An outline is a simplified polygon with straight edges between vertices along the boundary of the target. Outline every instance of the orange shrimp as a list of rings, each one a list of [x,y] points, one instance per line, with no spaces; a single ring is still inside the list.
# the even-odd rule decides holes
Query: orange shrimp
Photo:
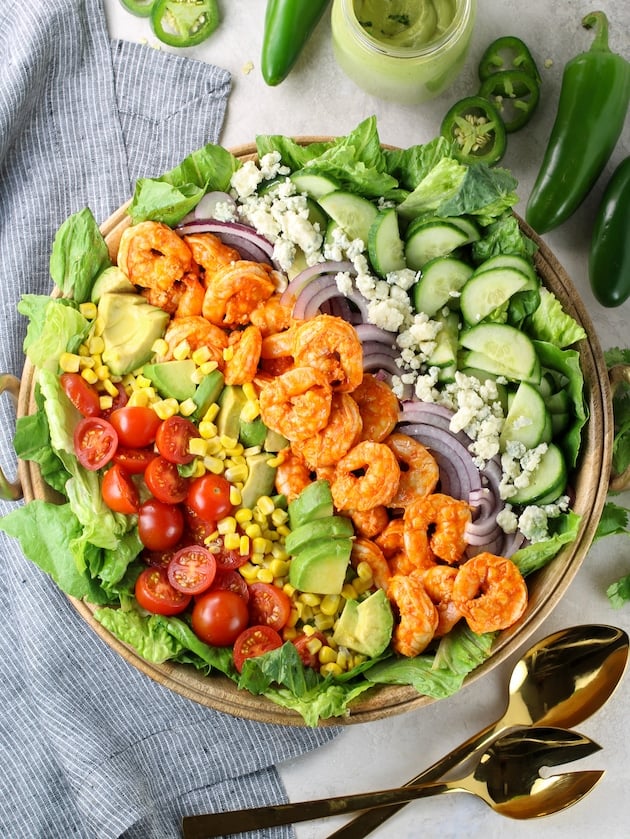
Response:
[[[337,392],[332,395],[330,416],[327,424],[323,429],[307,439],[296,445],[307,464],[313,470],[321,466],[328,466],[336,464],[350,449],[357,442],[361,429],[361,419],[358,407],[350,395],[342,392]]]
[[[158,358],[159,361],[173,359],[175,348],[186,341],[192,352],[202,347],[207,347],[210,352],[209,360],[214,361],[221,366],[223,365],[223,352],[229,343],[226,333],[218,327],[212,324],[201,316],[190,316],[172,318],[164,336],[169,348],[166,354]]]
[[[211,233],[206,232],[186,235],[182,238],[190,249],[196,263],[203,268],[205,276],[214,274],[218,269],[241,259],[240,253],[235,249],[224,244],[219,237]]]
[[[510,627],[523,615],[528,603],[528,593],[526,584],[517,566],[510,559],[483,552],[463,563],[459,568],[453,585],[452,599],[473,632],[478,633],[492,632]]]
[[[263,385],[259,397],[261,416],[267,426],[292,441],[305,440],[325,427],[329,419],[332,399],[332,390],[324,374],[311,367],[294,367]]]
[[[262,339],[259,328],[251,325],[240,331],[233,331],[228,338],[228,351],[225,355],[224,372],[225,384],[230,385],[241,385],[252,381],[258,368]]]
[[[439,467],[434,457],[422,444],[406,434],[396,432],[389,435],[383,442],[395,453],[401,472],[398,490],[391,503],[391,507],[406,508],[417,496],[427,496],[435,490],[439,480]]]
[[[319,315],[302,323],[296,330],[293,351],[296,366],[312,366],[324,372],[334,390],[351,392],[361,383],[363,376],[363,355],[361,342],[353,326],[341,318],[328,315]]]
[[[433,493],[427,496],[416,499],[405,509],[404,517],[405,527],[404,538],[406,551],[413,563],[421,568],[433,564],[435,556],[451,564],[459,562],[467,545],[465,530],[471,519],[470,506],[465,502],[440,493]]]
[[[292,501],[301,493],[303,489],[314,480],[309,469],[302,458],[290,448],[283,451],[280,464],[276,467],[275,486],[278,493],[282,494],[286,497],[288,502]]]
[[[125,229],[121,236],[117,258],[118,265],[134,284],[146,288],[157,288],[164,291],[169,290],[175,282],[180,281],[185,275],[196,273],[197,269],[192,253],[180,236],[164,223],[153,221],[144,221]]]
[[[301,321],[294,321],[286,329],[266,335],[264,336],[261,353],[261,357],[266,360],[289,358],[293,363],[293,352],[296,330]]]
[[[435,632],[437,638],[449,633],[462,617],[462,613],[452,598],[455,579],[458,573],[458,567],[447,565],[437,564],[421,572],[415,572],[420,578],[431,600],[436,607],[438,615],[438,625]]]
[[[264,338],[287,329],[292,324],[291,308],[281,302],[281,295],[275,293],[268,300],[253,310],[250,316],[251,323],[258,326]]]
[[[396,494],[400,472],[395,456],[388,447],[381,443],[363,441],[354,446],[337,464],[331,489],[335,506],[340,510],[353,510],[364,511],[380,505],[388,505]]]
[[[381,504],[368,510],[364,511],[350,510],[348,513],[359,535],[370,539],[374,539],[380,535],[385,530],[389,523],[389,515],[386,507]]]
[[[388,560],[404,549],[404,523],[402,518],[395,519],[391,519],[387,525],[375,539],[376,543],[381,549]]]
[[[362,381],[352,393],[353,397],[358,404],[363,424],[361,439],[376,442],[382,442],[394,430],[399,418],[399,401],[387,383],[378,379],[372,373],[364,373]]]
[[[276,288],[272,275],[272,269],[267,265],[246,260],[240,260],[221,267],[211,276],[206,275],[206,290],[202,313],[209,321],[219,326],[232,327],[249,323],[252,311],[273,294]]]
[[[385,591],[398,613],[398,622],[393,631],[392,646],[396,652],[407,657],[415,657],[424,651],[434,637],[438,624],[438,613],[423,585],[421,579],[414,575],[405,575],[393,574],[389,580]]]
[[[351,558],[351,564],[356,570],[360,563],[365,562],[370,567],[374,584],[379,588],[385,590],[391,575],[390,569],[384,556],[381,550],[373,541],[363,537],[357,537],[352,545]]]

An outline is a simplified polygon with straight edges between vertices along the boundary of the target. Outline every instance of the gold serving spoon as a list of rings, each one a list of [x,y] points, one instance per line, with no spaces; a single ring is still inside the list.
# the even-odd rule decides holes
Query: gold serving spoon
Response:
[[[188,817],[183,820],[183,839],[206,839],[258,829],[320,818],[372,807],[377,807],[445,793],[465,792],[482,799],[497,813],[515,819],[528,819],[557,812],[576,803],[596,785],[604,773],[600,771],[567,772],[542,778],[539,771],[544,767],[565,764],[592,754],[601,747],[577,732],[551,727],[533,727],[506,734],[495,741],[480,755],[472,772],[456,780],[409,786],[382,791],[242,810]]]
[[[510,679],[508,705],[501,718],[470,738],[409,781],[406,786],[435,781],[485,747],[495,738],[513,728],[532,725],[571,727],[578,725],[601,707],[611,697],[623,674],[628,660],[629,638],[623,630],[607,625],[590,624],[575,626],[552,634],[535,643],[515,665]],[[404,806],[404,802],[364,812],[330,835],[328,839],[362,839]]]

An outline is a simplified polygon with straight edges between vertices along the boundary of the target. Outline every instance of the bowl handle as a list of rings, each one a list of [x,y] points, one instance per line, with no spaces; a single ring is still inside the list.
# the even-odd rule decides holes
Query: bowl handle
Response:
[[[630,385],[630,365],[624,364],[617,364],[610,367],[608,372],[611,390],[611,399],[613,399],[618,388],[623,384]],[[620,492],[630,488],[630,465],[624,471],[619,474],[612,474],[609,483],[609,490],[615,492]]]
[[[13,483],[7,479],[2,469],[0,467],[0,498],[5,500],[16,501],[23,497],[22,486],[17,478]],[[20,387],[20,381],[14,376],[10,374],[0,374],[0,394],[8,392],[12,398],[14,405],[17,410],[17,404]]]

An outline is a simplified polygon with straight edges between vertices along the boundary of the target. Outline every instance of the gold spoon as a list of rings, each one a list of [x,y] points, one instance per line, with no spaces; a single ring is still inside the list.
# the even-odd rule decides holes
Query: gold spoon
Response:
[[[495,740],[480,756],[473,771],[458,780],[436,782],[381,791],[243,810],[187,817],[183,819],[183,839],[203,839],[314,819],[451,792],[465,792],[480,798],[499,814],[516,819],[528,819],[557,812],[577,802],[596,785],[604,773],[600,771],[569,772],[540,778],[540,768],[564,764],[596,752],[600,747],[588,738],[576,732],[552,727],[520,729]]]
[[[508,705],[501,718],[470,738],[409,781],[406,786],[436,780],[485,747],[496,737],[513,728],[532,725],[550,725],[570,728],[579,724],[600,708],[613,693],[625,670],[629,649],[629,637],[623,630],[611,626],[595,624],[575,626],[549,635],[532,646],[515,665],[510,679]],[[330,835],[328,839],[362,839],[405,805],[403,803],[364,812]]]

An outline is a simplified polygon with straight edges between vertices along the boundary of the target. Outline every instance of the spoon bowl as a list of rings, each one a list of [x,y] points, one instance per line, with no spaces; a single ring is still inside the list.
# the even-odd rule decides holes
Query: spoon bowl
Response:
[[[492,743],[478,758],[473,771],[457,780],[414,785],[382,791],[244,810],[187,817],[183,819],[183,839],[203,839],[341,814],[369,807],[378,807],[446,793],[464,792],[482,799],[498,814],[515,819],[526,819],[549,815],[573,805],[586,795],[602,779],[603,771],[566,772],[544,778],[539,774],[542,768],[564,764],[583,758],[599,750],[600,746],[588,738],[574,731],[551,727],[532,727],[507,734]]]

